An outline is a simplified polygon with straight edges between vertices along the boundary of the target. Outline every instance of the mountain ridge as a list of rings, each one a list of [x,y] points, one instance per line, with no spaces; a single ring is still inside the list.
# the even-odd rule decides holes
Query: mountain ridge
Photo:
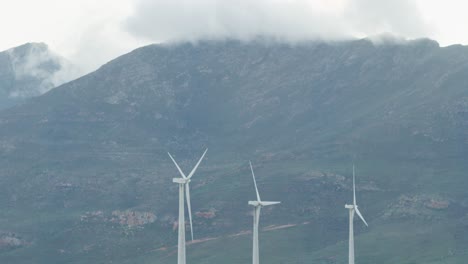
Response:
[[[167,150],[175,155],[183,169],[192,165],[205,147],[209,147],[206,159],[193,179],[192,190],[195,235],[199,238],[224,237],[221,241],[190,245],[188,256],[199,263],[217,262],[238,263],[249,258],[248,238],[225,237],[251,227],[247,198],[254,195],[247,160],[253,160],[262,196],[283,201],[282,205],[264,212],[261,225],[311,224],[261,234],[265,249],[272,253],[268,262],[292,260],[299,264],[313,260],[339,264],[346,256],[347,213],[342,206],[351,198],[350,180],[351,162],[356,162],[358,197],[361,210],[372,228],[367,231],[356,225],[356,255],[362,263],[411,263],[411,259],[437,263],[440,254],[452,249],[451,259],[463,260],[465,240],[456,234],[465,234],[468,198],[465,193],[467,165],[464,161],[467,151],[468,76],[468,48],[458,46],[441,48],[432,41],[422,40],[407,44],[373,44],[369,39],[336,43],[315,42],[292,46],[287,44],[232,41],[169,45],[153,45],[137,49],[106,64],[96,71],[0,113],[0,194],[0,221],[6,230],[25,242],[0,253],[0,259],[12,263],[27,263],[28,257],[36,256],[38,263],[61,262],[96,263],[166,263],[174,259],[168,252],[152,250],[175,245],[176,237],[173,226],[177,213],[176,187],[170,181],[177,172],[166,155]],[[445,231],[444,245],[427,241]],[[389,258],[383,244],[391,244],[394,258]],[[397,236],[412,243],[405,248]],[[364,246],[373,244],[374,252],[367,251]],[[231,246],[228,250],[221,248],[223,243]],[[221,252],[212,257],[208,252]]]

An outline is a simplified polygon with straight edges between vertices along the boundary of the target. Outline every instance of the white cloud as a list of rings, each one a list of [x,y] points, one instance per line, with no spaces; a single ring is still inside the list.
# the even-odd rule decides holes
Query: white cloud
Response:
[[[415,2],[410,0],[334,0],[330,1],[306,0],[239,0],[235,1],[223,0],[174,0],[170,1],[158,0],[137,0],[135,7],[135,12],[127,21],[127,29],[137,37],[141,37],[154,41],[179,40],[194,40],[206,38],[231,38],[248,39],[258,35],[266,35],[288,40],[303,40],[319,38],[332,39],[346,38],[350,36],[365,36],[378,34],[385,32],[411,38],[427,36],[430,31],[430,26],[424,20]]]
[[[0,31],[3,37],[0,43],[0,51],[29,42],[45,42],[54,50],[78,65],[87,72],[112,59],[141,45],[168,40],[196,40],[202,38],[233,38],[248,39],[257,35],[267,35],[290,41],[318,38],[337,39],[352,36],[361,37],[385,32],[411,38],[425,36],[434,38],[445,45],[453,43],[468,43],[468,34],[465,28],[468,23],[468,17],[464,14],[468,7],[468,2],[460,0],[266,0],[72,0],[3,0],[0,10]]]
[[[179,0],[168,1],[158,0],[138,0],[136,6],[135,13],[127,20],[127,29],[136,36],[146,38],[153,41],[182,40],[189,40],[226,38],[249,39],[258,35],[266,35],[288,40],[300,40],[308,38],[342,38],[345,34],[347,25],[342,22],[333,9],[327,9],[328,5],[324,4],[313,5],[315,1],[243,0],[232,1],[210,0],[199,0],[195,1]],[[331,1],[338,5],[341,1]]]
[[[364,36],[370,36],[385,33],[390,33],[409,38],[417,38],[430,36],[431,31],[431,27],[422,16],[418,6],[415,1],[405,0],[378,1],[374,0],[353,0],[348,2],[348,4],[343,16],[352,26],[353,31],[358,34]]]
[[[76,64],[86,72],[93,70],[103,63],[135,48],[146,43],[128,35],[123,29],[120,23],[133,12],[133,4],[131,0],[69,0],[65,1],[61,0],[4,0],[0,9],[0,31],[3,37],[0,46],[0,51],[29,42],[45,42],[54,50]]]
[[[422,17],[432,26],[432,31],[427,35],[433,38],[440,42],[444,46],[452,44],[468,44],[468,32],[466,29],[468,25],[468,18],[467,14],[468,6],[468,1],[462,0],[415,0],[420,9]]]
[[[6,51],[11,61],[11,65],[15,75],[15,79],[19,81],[32,78],[42,82],[36,87],[24,87],[20,86],[13,90],[10,90],[9,97],[22,98],[26,98],[40,95],[65,82],[81,76],[81,72],[72,65],[66,60],[48,49],[48,47],[44,44],[36,43],[33,45],[27,46],[23,46],[20,50],[16,49],[11,49]]]

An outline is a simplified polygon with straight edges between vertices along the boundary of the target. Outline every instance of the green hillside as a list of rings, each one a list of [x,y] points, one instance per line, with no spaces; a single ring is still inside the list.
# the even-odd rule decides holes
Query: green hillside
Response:
[[[423,39],[402,43],[373,44],[367,40],[331,43],[315,42],[291,45],[260,40],[247,43],[232,41],[146,46],[113,60],[95,72],[59,87],[22,105],[0,112],[0,263],[67,263],[175,263],[177,187],[171,180],[178,175],[166,153],[170,151],[187,171],[206,147],[210,147],[206,158],[193,178],[191,186],[195,238],[200,241],[188,246],[189,263],[249,263],[251,251],[250,235],[252,216],[247,201],[255,196],[248,164],[252,159],[262,197],[269,200],[281,200],[283,204],[262,210],[261,257],[265,263],[347,263],[348,213],[343,204],[352,200],[351,165],[356,163],[358,202],[370,228],[356,222],[356,263],[467,263],[468,226],[468,162],[468,48],[461,46],[440,47],[436,42]]]

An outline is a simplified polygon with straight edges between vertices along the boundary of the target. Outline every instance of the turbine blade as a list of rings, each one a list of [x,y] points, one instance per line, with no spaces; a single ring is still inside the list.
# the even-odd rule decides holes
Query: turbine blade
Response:
[[[355,184],[355,167],[353,162],[353,204],[356,208],[356,199]]]
[[[253,178],[255,188],[257,197],[257,201],[260,202],[261,202],[260,196],[258,190],[255,177],[252,165],[253,164],[249,161],[250,166]]]
[[[266,202],[261,202],[262,207],[263,206],[267,206],[279,204],[282,202],[279,201],[264,201]]]
[[[203,154],[195,166],[187,177],[188,178],[190,179],[193,175],[203,159],[208,149],[208,147],[204,152]]]
[[[194,240],[193,231],[192,217],[191,208],[190,191],[189,183],[187,182],[185,185],[186,198],[187,202],[188,211],[189,215],[190,225],[191,237],[192,241]]]
[[[187,178],[177,163],[168,151],[168,154],[171,159],[177,168],[182,177],[182,178],[186,179]]]
[[[368,226],[367,222],[366,221],[360,212],[357,206],[354,207],[354,208],[358,216],[359,216],[366,226]]]

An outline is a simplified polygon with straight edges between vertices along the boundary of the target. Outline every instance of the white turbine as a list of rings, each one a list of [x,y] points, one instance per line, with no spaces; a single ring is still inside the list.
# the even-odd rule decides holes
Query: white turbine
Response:
[[[251,162],[249,162],[253,178],[256,193],[257,199],[256,201],[249,201],[248,204],[254,206],[254,210],[253,233],[253,254],[252,263],[255,264],[259,264],[259,241],[258,234],[259,224],[260,212],[262,207],[272,205],[278,204],[281,202],[273,201],[275,202],[269,201],[261,201],[257,186],[253,169]]]
[[[179,184],[179,208],[178,231],[178,264],[186,264],[185,228],[185,219],[184,196],[184,188],[185,190],[188,210],[190,222],[190,227],[192,242],[193,240],[193,230],[191,209],[190,196],[190,191],[189,184],[193,175],[200,164],[206,153],[208,149],[206,149],[201,157],[197,163],[188,176],[186,176],[169,152],[167,153],[177,168],[182,178],[174,178],[172,182]]]
[[[355,168],[353,163],[353,204],[351,205],[345,204],[345,208],[349,209],[349,264],[354,264],[354,234],[353,227],[354,213],[356,212],[357,214],[367,227],[368,225],[367,223],[360,212],[356,203],[355,181]]]

